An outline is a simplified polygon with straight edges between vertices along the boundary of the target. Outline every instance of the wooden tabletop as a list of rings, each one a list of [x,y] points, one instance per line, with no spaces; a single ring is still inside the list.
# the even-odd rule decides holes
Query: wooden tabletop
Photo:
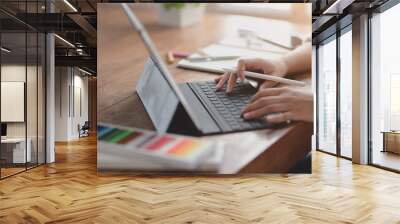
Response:
[[[129,23],[118,4],[98,4],[98,121],[155,130],[151,122],[135,92],[136,83],[142,71],[148,55],[143,44]],[[225,174],[244,173],[282,173],[286,172],[304,157],[311,149],[312,124],[299,122],[279,129],[271,129],[203,137],[207,139],[214,139],[226,142],[226,149],[223,163],[220,172]],[[290,32],[305,33],[310,32],[310,27],[282,21],[268,19],[207,12],[201,24],[181,29],[162,26],[157,24],[155,12],[151,9],[134,8],[134,12],[144,24],[163,59],[168,50],[176,50],[193,52],[200,48],[213,43],[232,33],[237,31],[238,27],[244,27],[257,30],[263,27],[273,30],[276,35],[286,35]],[[167,66],[177,82],[184,82],[215,79],[216,75],[177,68],[175,64]],[[303,80],[310,74],[303,74],[296,77]]]

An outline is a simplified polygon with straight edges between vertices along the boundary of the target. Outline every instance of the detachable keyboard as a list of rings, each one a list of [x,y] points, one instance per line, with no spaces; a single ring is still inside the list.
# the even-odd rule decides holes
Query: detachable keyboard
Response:
[[[241,111],[249,102],[252,96],[256,93],[256,89],[248,83],[242,83],[238,82],[232,93],[228,94],[223,90],[216,92],[216,85],[214,81],[207,81],[205,82],[197,82],[189,83],[190,87],[206,108],[216,122],[224,132],[241,131],[268,128],[272,127],[272,125],[267,123],[265,119],[258,119],[246,120],[241,117]]]

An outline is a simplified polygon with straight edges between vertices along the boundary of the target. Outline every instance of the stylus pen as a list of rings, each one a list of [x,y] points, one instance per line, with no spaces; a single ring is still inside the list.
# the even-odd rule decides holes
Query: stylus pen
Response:
[[[283,83],[291,85],[301,86],[305,86],[306,84],[305,82],[289,79],[279,77],[275,76],[258,73],[248,71],[244,71],[244,75],[247,77],[271,81]],[[223,68],[223,70],[227,72],[236,73],[237,71],[236,69],[228,68]]]
[[[205,57],[199,57],[187,58],[185,59],[191,62],[201,62],[218,61],[231,60],[238,59],[240,56],[209,56]]]

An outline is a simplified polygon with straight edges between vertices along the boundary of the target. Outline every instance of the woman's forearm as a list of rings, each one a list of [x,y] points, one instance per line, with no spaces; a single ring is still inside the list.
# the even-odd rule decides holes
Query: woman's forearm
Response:
[[[310,71],[311,71],[311,62],[312,58],[311,55],[312,49],[311,42],[307,42],[305,43],[289,53],[282,58],[286,66],[286,74],[289,75],[295,73]]]

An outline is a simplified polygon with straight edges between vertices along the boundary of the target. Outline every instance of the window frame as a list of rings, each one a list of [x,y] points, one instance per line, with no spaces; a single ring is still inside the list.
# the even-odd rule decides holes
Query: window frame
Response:
[[[323,39],[318,41],[316,45],[316,69],[315,73],[316,77],[316,134],[316,150],[322,152],[335,156],[349,160],[352,160],[352,158],[347,156],[342,155],[341,150],[341,124],[340,111],[341,113],[340,106],[341,102],[340,91],[341,72],[340,61],[341,60],[340,53],[340,37],[348,32],[352,32],[352,22],[349,23],[329,36]],[[319,76],[320,78],[319,70],[320,58],[318,48],[323,44],[328,43],[332,41],[336,41],[336,62],[335,60],[336,66],[336,152],[334,153],[328,151],[320,148],[319,137],[320,130],[319,129],[319,119],[320,115],[319,106],[320,101],[319,96]]]

